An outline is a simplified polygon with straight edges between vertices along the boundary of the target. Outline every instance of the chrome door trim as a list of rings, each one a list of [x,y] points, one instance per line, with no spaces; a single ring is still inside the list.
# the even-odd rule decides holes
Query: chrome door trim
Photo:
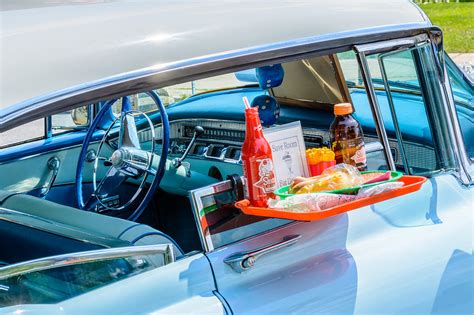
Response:
[[[175,261],[172,244],[161,244],[157,245],[150,245],[123,247],[103,249],[52,256],[19,263],[0,268],[0,281],[15,276],[67,266],[106,260],[125,258],[135,256],[145,256],[149,255],[162,254],[164,258],[165,265]]]
[[[469,185],[474,183],[474,161],[468,157],[461,129],[459,123],[455,106],[455,103],[448,74],[448,71],[445,64],[443,64],[444,70],[444,75],[440,75],[440,87],[445,96],[443,99],[445,103],[443,107],[445,108],[446,116],[450,118],[448,122],[450,126],[449,131],[451,138],[455,141],[452,141],[454,153],[459,164],[459,171],[455,173],[463,184]]]
[[[387,98],[392,120],[394,127],[398,145],[400,152],[405,173],[410,175],[410,168],[406,154],[401,131],[400,129],[399,122],[395,108],[392,95],[391,89],[389,84],[385,65],[382,58],[404,51],[408,51],[412,47],[408,47],[403,49],[398,49],[394,51],[384,53],[378,56],[378,62],[387,95]]]
[[[236,253],[224,259],[224,262],[232,268],[235,272],[241,273],[252,268],[255,264],[257,260],[260,256],[265,255],[278,250],[292,245],[296,243],[301,237],[301,235],[290,235],[284,237],[281,241],[275,242],[268,245],[264,246],[248,251]]]
[[[219,53],[166,64],[162,64],[75,86],[37,97],[15,104],[0,112],[0,132],[28,122],[77,107],[94,103],[106,99],[116,98],[183,82],[225,73],[231,71],[237,71],[274,62],[280,62],[298,58],[305,54],[324,54],[350,50],[352,46],[366,43],[408,37],[440,29],[432,26],[430,22],[425,22],[394,25],[322,35],[292,40]]]
[[[130,245],[130,242],[103,234],[94,234],[76,227],[31,214],[1,207],[0,208],[0,221],[6,221],[48,233],[91,244],[103,247],[118,247]]]
[[[370,107],[375,121],[376,131],[380,141],[384,148],[384,153],[389,169],[396,172],[395,162],[390,150],[390,146],[388,138],[384,124],[383,119],[379,105],[376,97],[375,90],[372,83],[372,78],[370,73],[368,64],[366,56],[364,52],[359,52],[355,46],[356,53],[357,59],[361,70],[363,79],[369,102]]]

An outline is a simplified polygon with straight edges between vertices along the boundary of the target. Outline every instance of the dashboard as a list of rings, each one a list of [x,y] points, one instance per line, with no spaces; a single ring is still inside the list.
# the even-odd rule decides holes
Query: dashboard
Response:
[[[178,119],[170,122],[170,144],[169,155],[171,159],[182,155],[190,144],[196,126],[204,127],[204,132],[196,141],[190,150],[187,160],[193,161],[193,170],[220,180],[230,173],[236,173],[241,174],[241,149],[245,136],[245,121],[210,119]],[[432,148],[418,144],[405,142],[404,148],[411,161],[410,168],[427,169],[435,169],[437,162]],[[368,151],[369,169],[384,169],[385,165],[382,149],[379,145],[370,146],[379,142],[376,136],[365,134],[365,140]],[[329,131],[311,127],[303,127],[303,134],[307,148],[319,147],[329,144]],[[390,139],[390,148],[396,164],[403,171],[403,162],[399,145],[396,140]],[[151,133],[149,129],[145,129],[139,132],[140,142],[151,141]],[[161,125],[156,125],[155,130],[156,138],[161,140]],[[225,168],[222,163],[230,166]]]
[[[241,121],[220,120],[210,119],[184,119],[170,122],[170,149],[169,154],[174,157],[182,155],[188,146],[193,136],[195,126],[200,126],[204,128],[204,133],[198,138],[193,146],[190,150],[189,157],[194,158],[206,159],[210,161],[218,161],[241,164],[241,149],[245,136],[245,122]],[[329,132],[320,130],[315,128],[304,128],[304,137],[307,147],[318,147],[329,142]],[[151,134],[150,130],[144,130],[139,133],[140,142],[151,141]],[[156,126],[155,133],[157,138],[161,139],[161,126]]]

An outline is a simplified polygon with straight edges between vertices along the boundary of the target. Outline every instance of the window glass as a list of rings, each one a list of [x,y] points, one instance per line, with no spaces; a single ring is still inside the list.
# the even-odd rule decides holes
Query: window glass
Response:
[[[40,119],[20,126],[9,130],[0,134],[0,147],[5,147],[13,145],[31,141],[39,139],[44,138],[45,132],[44,119]]]
[[[376,96],[382,115],[386,131],[389,138],[390,148],[397,169],[411,174],[425,174],[447,166],[444,159],[438,154],[436,144],[443,139],[434,139],[433,121],[437,121],[436,129],[443,129],[444,120],[436,118],[435,107],[443,104],[437,82],[437,77],[429,46],[424,46],[415,50],[407,50],[394,53],[374,54],[367,57],[370,72]],[[354,52],[338,54],[355,110],[354,116],[359,120],[364,127],[364,133],[366,144],[379,139],[371,139],[371,134],[375,134],[375,125],[363,83],[360,77],[360,72]],[[390,105],[392,103],[401,135],[400,139],[398,139]],[[378,169],[387,168],[386,164],[381,164],[383,155],[379,155]],[[414,55],[418,56],[420,67],[415,61]],[[368,163],[370,168],[370,155],[368,155]],[[384,79],[384,69],[387,83]]]
[[[90,119],[88,110],[89,106],[83,106],[57,114],[51,116],[51,125],[53,134],[58,134],[73,130],[78,128],[85,127],[89,126]]]
[[[175,85],[164,88],[157,91],[160,96],[166,105],[172,104],[188,98],[197,94],[233,88],[242,87],[250,83],[241,81],[240,81],[234,73],[227,74],[216,76]]]
[[[456,106],[456,110],[467,153],[470,159],[474,159],[474,94],[473,87],[464,77],[452,60],[447,57],[447,63],[448,75],[451,83],[453,96]]]
[[[388,96],[386,93],[384,99],[380,98],[381,107],[388,108],[388,112],[384,117],[386,126],[391,132],[395,132],[395,125],[392,119],[390,109],[390,103],[392,103],[394,111],[401,134],[401,145],[403,146],[398,148],[403,151],[407,160],[403,161],[403,152],[400,152],[405,172],[412,174],[419,174],[439,169],[439,165],[435,150],[432,132],[426,109],[426,102],[422,93],[412,50],[406,50],[406,51],[378,56],[381,60],[381,65],[385,71]]]
[[[353,115],[363,126],[364,137],[364,141],[366,145],[367,155],[367,165],[369,170],[386,170],[388,167],[383,150],[369,150],[376,147],[375,143],[380,143],[376,131],[375,125],[361,73],[359,65],[354,52],[349,51],[337,54],[353,105],[355,111]],[[375,73],[378,80],[376,91],[378,97],[383,96],[383,86],[380,85],[381,75],[378,66],[377,59],[373,57],[369,57],[368,61]],[[397,164],[396,148],[397,144],[395,139],[391,139],[390,144],[391,151]]]

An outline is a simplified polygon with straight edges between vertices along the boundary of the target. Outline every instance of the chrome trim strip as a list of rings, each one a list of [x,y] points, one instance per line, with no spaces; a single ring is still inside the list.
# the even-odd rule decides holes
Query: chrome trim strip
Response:
[[[455,104],[447,69],[444,63],[444,75],[439,74],[440,78],[439,83],[444,96],[443,100],[444,100],[445,115],[450,118],[448,122],[449,126],[449,131],[451,138],[455,141],[452,141],[454,153],[459,164],[459,168],[458,176],[461,182],[466,185],[474,184],[474,161],[468,157],[461,129],[457,115]],[[432,51],[436,54],[438,52]]]
[[[383,53],[389,51],[406,49],[415,46],[417,42],[415,38],[402,38],[404,39],[399,39],[367,44],[357,46],[357,51],[362,52],[367,56],[378,53]]]
[[[400,49],[392,52],[388,52],[378,56],[378,61],[387,96],[388,103],[392,119],[398,144],[398,148],[400,151],[405,174],[410,174],[410,168],[406,154],[401,131],[400,129],[398,117],[396,112],[391,90],[388,79],[385,65],[383,61],[384,57],[393,55],[409,49],[411,48],[406,48],[404,49]]]
[[[66,254],[42,258],[19,263],[0,268],[0,280],[1,280],[20,275],[67,266],[107,260],[125,258],[135,256],[143,256],[161,254],[164,256],[165,265],[175,261],[172,244],[160,244],[158,245],[150,245],[123,247],[104,249]]]
[[[103,247],[117,247],[131,244],[127,241],[119,239],[103,234],[91,234],[84,230],[79,229],[73,226],[68,225],[34,215],[18,211],[0,207],[0,219],[5,221],[35,229],[41,231],[57,235],[82,242],[92,244]]]
[[[388,138],[384,124],[383,119],[379,105],[376,96],[374,88],[372,84],[372,80],[367,60],[365,54],[357,51],[357,45],[356,47],[356,54],[362,75],[370,106],[375,122],[376,129],[379,139],[383,145],[384,149],[384,153],[388,166],[390,170],[395,171],[396,169],[395,163],[392,155],[390,151],[390,146]]]
[[[229,51],[147,68],[79,85],[34,98],[18,103],[0,111],[0,132],[28,122],[77,107],[103,100],[115,98],[182,82],[195,80],[201,78],[225,73],[231,71],[236,71],[269,63],[295,59],[309,53],[325,53],[349,50],[351,46],[371,42],[407,37],[424,33],[431,29],[431,24],[427,22],[421,22],[386,26],[327,34],[275,43],[233,51]]]

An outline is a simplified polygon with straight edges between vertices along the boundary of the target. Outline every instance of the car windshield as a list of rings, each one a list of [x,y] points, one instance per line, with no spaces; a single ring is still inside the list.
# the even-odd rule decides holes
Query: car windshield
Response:
[[[235,73],[231,73],[212,77],[179,84],[166,87],[155,90],[158,95],[165,106],[173,105],[196,95],[212,92],[224,91],[232,89],[258,86],[256,77],[255,76],[255,69],[252,69]],[[151,97],[144,93],[142,93],[131,96],[132,108],[146,113],[151,112],[156,110],[156,105]],[[119,99],[112,107],[114,114],[119,115],[121,108],[121,100]]]

